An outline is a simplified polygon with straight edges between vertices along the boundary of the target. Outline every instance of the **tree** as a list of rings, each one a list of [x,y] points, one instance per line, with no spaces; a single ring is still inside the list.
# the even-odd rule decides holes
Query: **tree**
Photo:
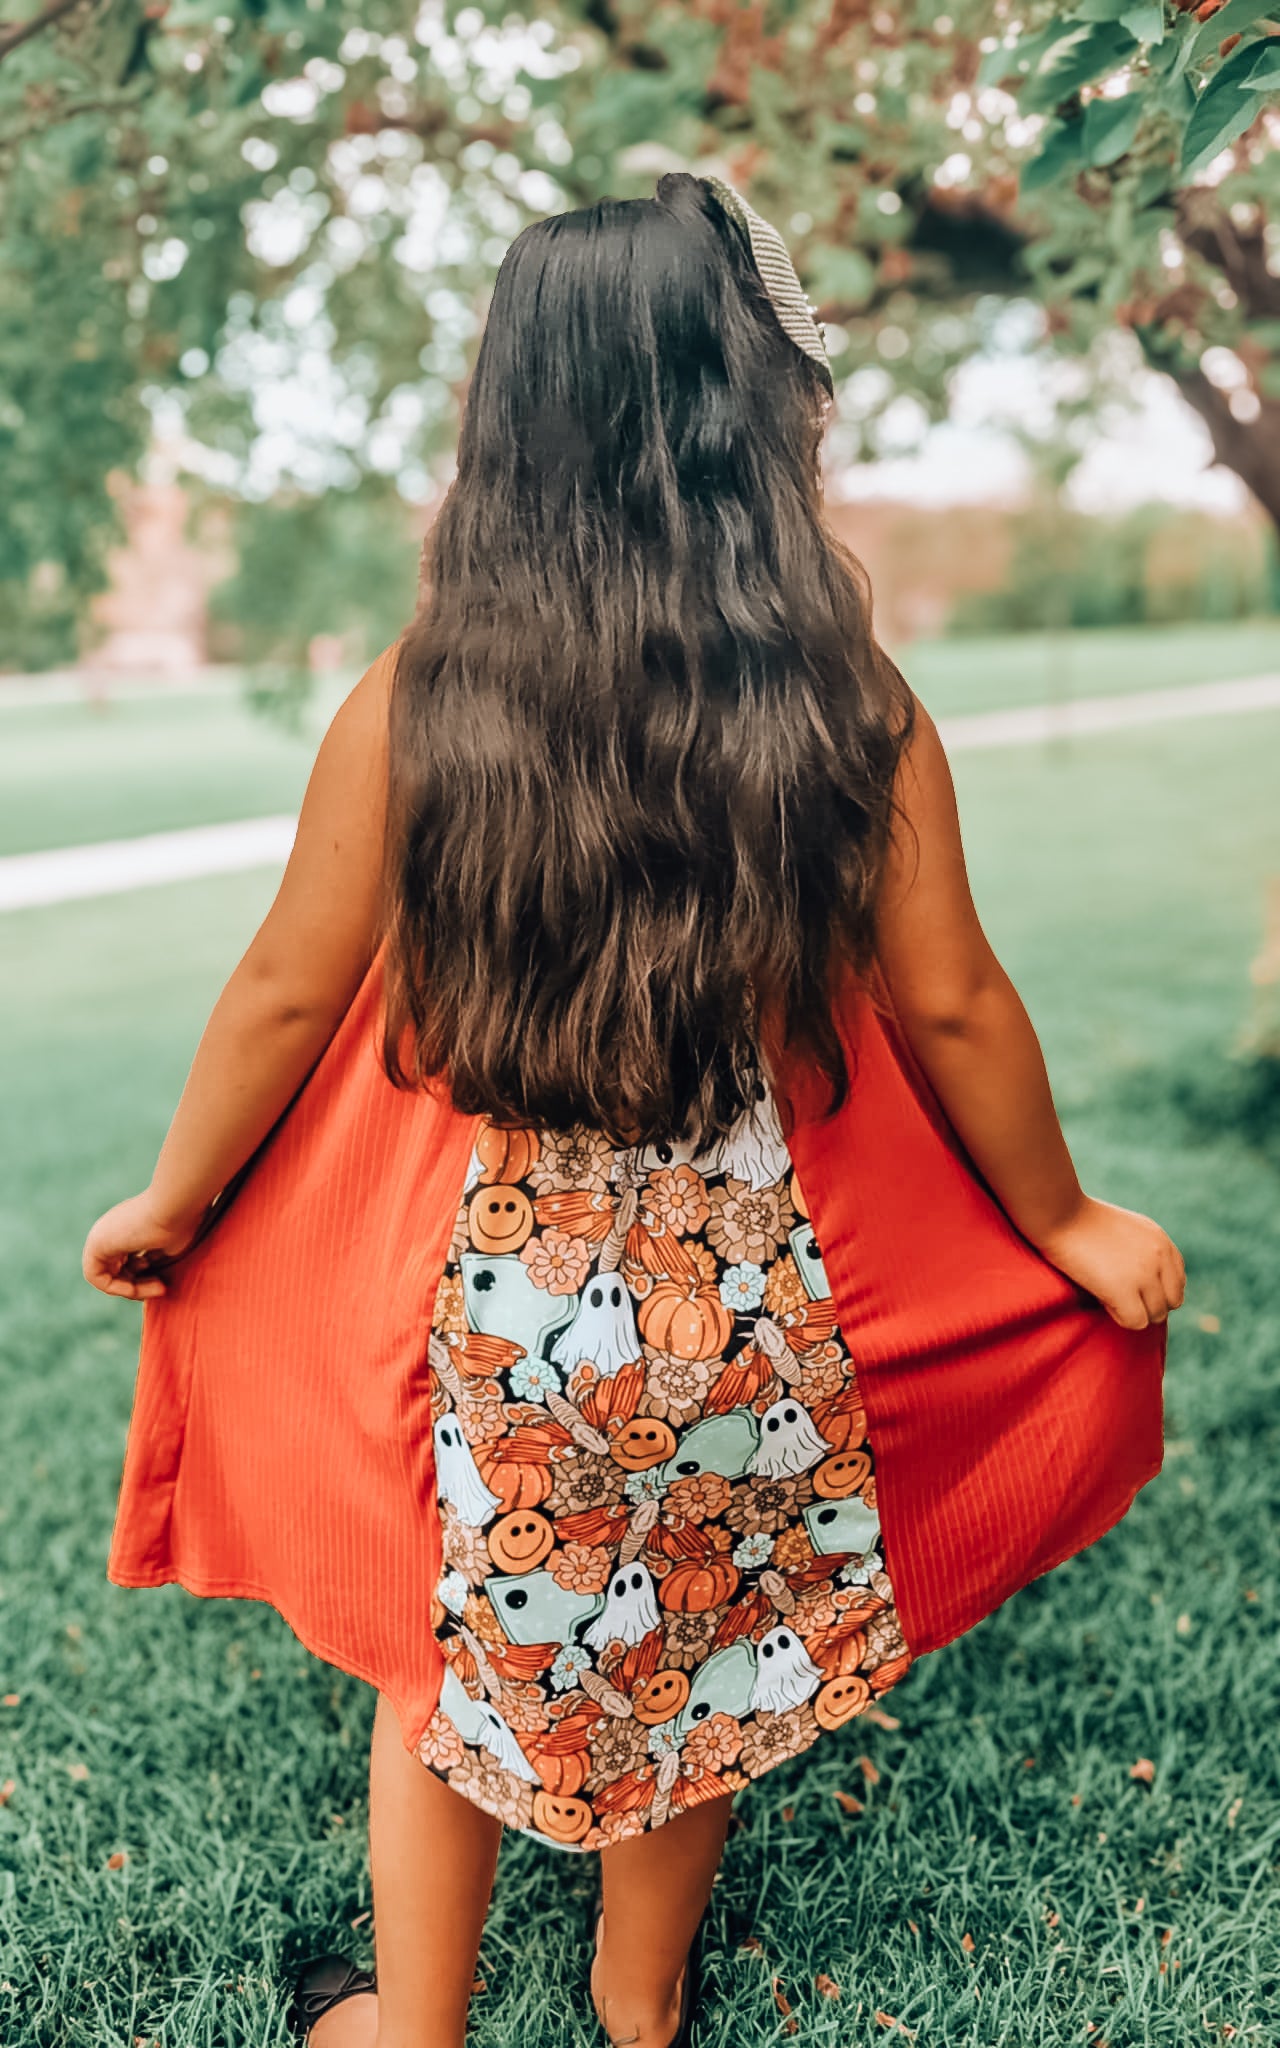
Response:
[[[664,167],[721,167],[783,228],[833,334],[847,452],[872,448],[907,400],[922,418],[944,410],[949,378],[1010,297],[1038,305],[1046,345],[1096,364],[1103,340],[1127,328],[1207,422],[1217,453],[1280,521],[1280,160],[1275,152],[1280,0],[1205,0],[1195,13],[1154,0],[953,0],[951,15],[880,0],[561,0],[536,8],[506,0],[367,0],[48,0],[2,0],[0,58],[0,260],[8,279],[0,325],[0,600],[63,580],[82,602],[98,584],[116,516],[107,475],[137,464],[158,414],[207,450],[206,472],[247,495],[360,490],[365,479],[419,493],[446,462],[488,281],[505,244],[529,217],[608,194],[644,194]],[[274,432],[269,403],[286,370],[313,384],[320,431]]]

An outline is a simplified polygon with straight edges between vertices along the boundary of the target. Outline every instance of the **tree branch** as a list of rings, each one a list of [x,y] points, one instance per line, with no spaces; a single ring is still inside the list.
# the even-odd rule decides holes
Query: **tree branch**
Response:
[[[0,62],[24,43],[38,35],[81,4],[81,0],[48,0],[48,4],[36,15],[23,22],[15,24],[0,30]]]

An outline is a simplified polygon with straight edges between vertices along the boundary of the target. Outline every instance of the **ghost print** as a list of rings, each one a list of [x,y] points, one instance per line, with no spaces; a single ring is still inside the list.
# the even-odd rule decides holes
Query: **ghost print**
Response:
[[[773,1186],[790,1174],[791,1160],[781,1129],[772,1093],[766,1089],[753,1108],[746,1112],[714,1149],[715,1166],[720,1171],[755,1190]]]
[[[612,1641],[620,1641],[628,1646],[636,1644],[661,1624],[653,1579],[647,1567],[637,1561],[617,1569],[609,1583],[602,1612],[584,1633],[582,1640],[593,1649],[601,1651]]]
[[[753,1461],[753,1469],[757,1475],[769,1478],[791,1477],[803,1472],[829,1454],[831,1446],[819,1433],[807,1410],[791,1396],[783,1396],[771,1404],[760,1418],[760,1442]]]
[[[757,1647],[757,1666],[750,1702],[752,1711],[781,1713],[806,1701],[822,1681],[823,1673],[810,1657],[794,1630],[786,1626],[778,1626],[766,1632]]]
[[[603,1378],[612,1376],[641,1357],[642,1349],[629,1292],[617,1273],[599,1273],[584,1287],[574,1319],[553,1343],[550,1355],[553,1361],[569,1368],[587,1360],[595,1364]]]
[[[450,1412],[437,1419],[434,1429],[434,1441],[438,1492],[441,1499],[454,1507],[463,1523],[482,1528],[493,1518],[502,1501],[484,1483],[457,1417]]]

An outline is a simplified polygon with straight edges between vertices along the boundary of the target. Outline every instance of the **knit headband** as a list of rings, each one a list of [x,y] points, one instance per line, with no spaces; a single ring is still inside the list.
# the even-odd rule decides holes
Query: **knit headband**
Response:
[[[759,215],[735,189],[716,176],[703,179],[728,215],[745,231],[757,272],[770,299],[779,323],[792,342],[824,370],[830,382],[831,374],[823,327],[815,318],[816,310],[805,294],[786,245],[777,230]]]

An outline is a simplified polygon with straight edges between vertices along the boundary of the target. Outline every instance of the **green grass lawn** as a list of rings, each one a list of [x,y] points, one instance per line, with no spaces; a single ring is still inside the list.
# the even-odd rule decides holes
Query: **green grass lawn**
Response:
[[[102,711],[81,703],[6,707],[0,678],[0,854],[226,821],[297,808],[318,738],[342,691],[326,679],[296,735],[251,710],[235,689],[196,695],[122,697]],[[892,650],[918,693],[938,717],[1046,701],[1066,691],[1077,696],[1162,687],[1280,671],[1279,619],[1252,623],[1072,633],[1051,645],[1038,635],[926,642]]]
[[[1171,1329],[1167,1468],[1112,1535],[914,1671],[888,1702],[900,1726],[854,1725],[744,1794],[712,1914],[701,2048],[897,2043],[878,2015],[895,2017],[922,2048],[1150,2048],[1280,2040],[1280,1595],[1276,1149],[1238,1119],[1228,1049],[1245,1014],[1266,874],[1280,870],[1274,776],[1280,717],[1259,715],[1082,741],[1060,759],[1030,749],[958,757],[957,775],[976,892],[988,926],[1040,1025],[1083,1178],[1099,1194],[1156,1212],[1184,1245],[1190,1299]],[[364,1767],[373,1700],[368,1688],[309,1658],[268,1608],[108,1586],[104,1564],[132,1385],[139,1311],[86,1290],[77,1276],[81,1234],[99,1208],[144,1181],[208,1006],[269,900],[270,878],[250,874],[0,918],[0,1124],[6,1169],[0,1211],[4,1464],[0,1500],[0,1697],[0,1786],[14,1785],[0,1809],[0,2039],[7,2048],[263,2048],[283,2041],[280,1961],[319,1942],[369,1956]],[[505,1848],[473,2016],[476,2048],[548,2048],[599,2041],[585,1997],[590,1866],[514,1836]],[[1140,1756],[1156,1766],[1150,1786],[1129,1775]],[[798,2024],[788,2036],[775,1978]]]

